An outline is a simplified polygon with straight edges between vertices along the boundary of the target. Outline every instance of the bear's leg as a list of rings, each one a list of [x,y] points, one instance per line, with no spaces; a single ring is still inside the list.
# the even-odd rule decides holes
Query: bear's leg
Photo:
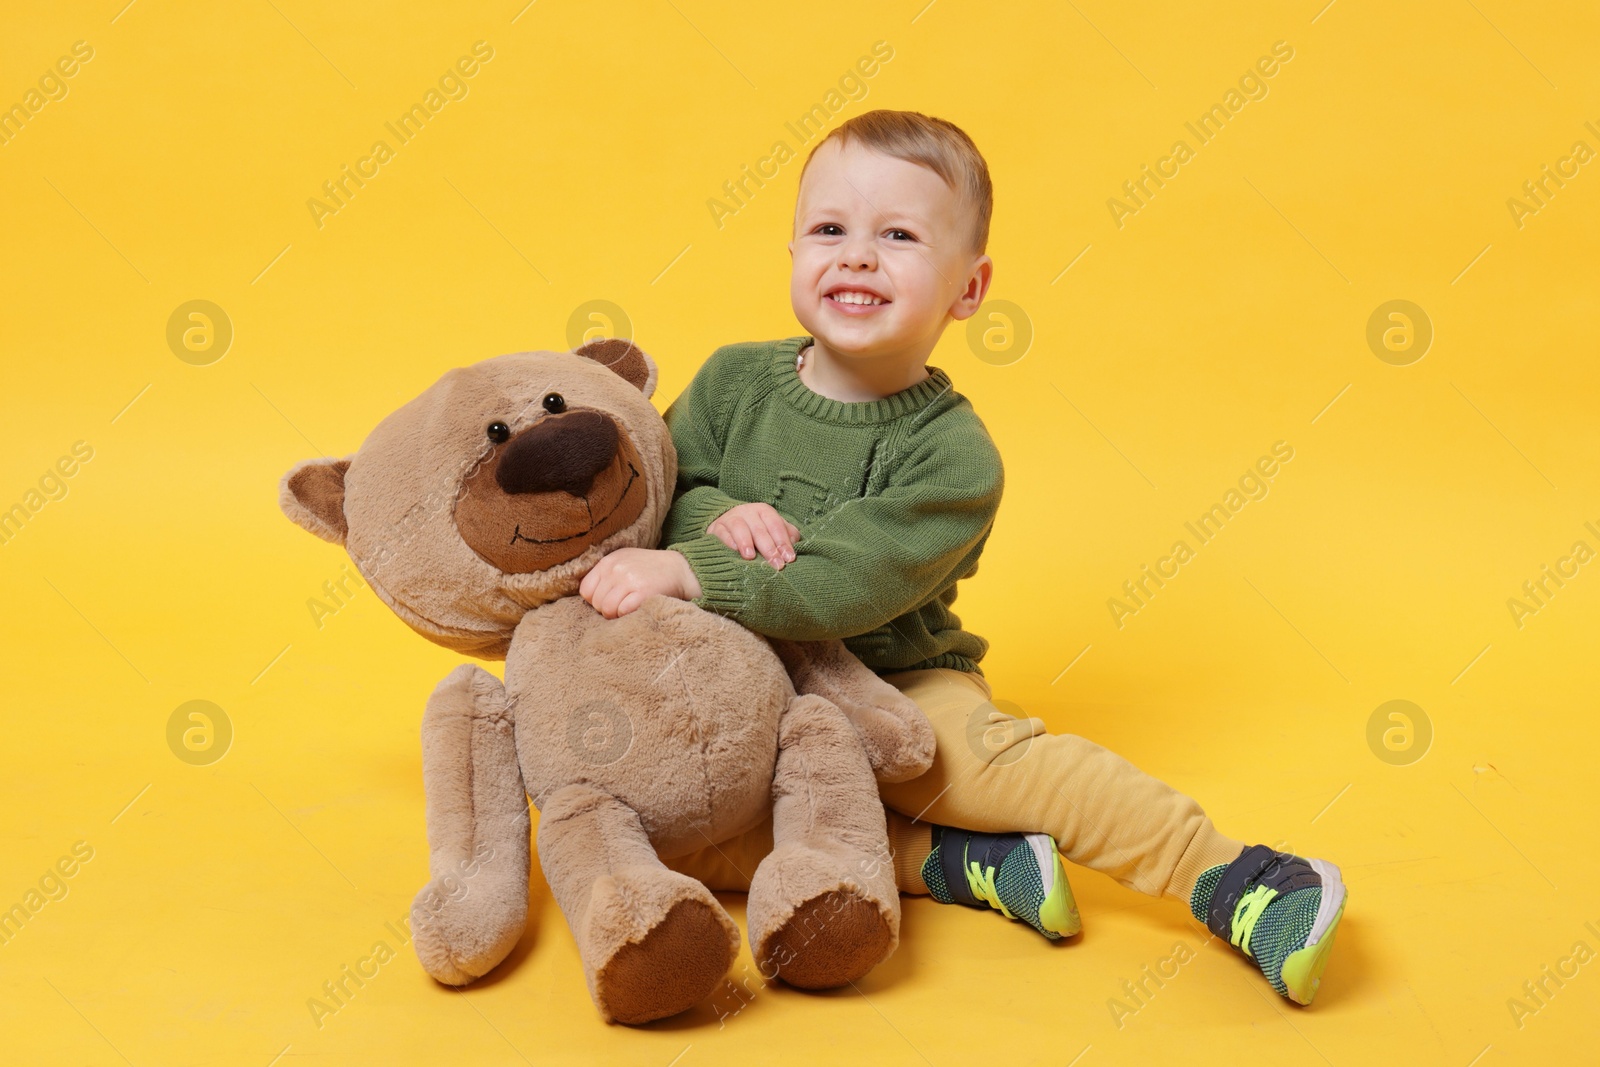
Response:
[[[516,753],[509,700],[499,680],[479,667],[463,664],[442,681],[431,696],[422,723],[423,766],[432,880],[417,894],[412,909],[414,947],[426,971],[439,982],[462,986],[489,971],[507,956],[525,930],[530,864],[530,820],[528,802]]]
[[[760,864],[752,880],[747,911],[751,947],[762,974],[807,989],[831,988],[856,981],[888,956],[897,943],[900,908],[883,809],[860,737],[838,707],[817,695],[796,696],[780,721],[780,748],[774,784],[773,836],[775,848]]]
[[[738,951],[740,932],[704,884],[662,865],[636,813],[614,797],[583,783],[557,789],[543,803],[537,838],[541,867],[576,939],[592,996],[605,1020],[637,1024],[677,1014],[703,1001],[728,971]]]
[[[847,650],[841,640],[816,641],[768,640],[782,661],[797,693],[820,696],[837,706],[858,733],[876,777],[882,782],[897,783],[917,777],[932,767],[936,742],[931,723],[912,700],[881,678]]]

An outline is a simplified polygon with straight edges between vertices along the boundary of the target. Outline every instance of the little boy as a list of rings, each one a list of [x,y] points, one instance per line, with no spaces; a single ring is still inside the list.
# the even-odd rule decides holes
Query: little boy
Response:
[[[1002,461],[982,422],[942,369],[924,363],[947,324],[975,314],[991,282],[992,260],[985,254],[993,196],[986,163],[967,135],[952,124],[914,112],[876,110],[844,122],[814,148],[801,172],[792,253],[791,301],[805,336],[718,348],[665,414],[679,457],[678,494],[664,525],[661,550],[625,549],[606,555],[584,579],[579,593],[607,618],[627,614],[651,594],[684,598],[772,637],[803,640],[840,638],[859,659],[919,705],[934,725],[938,748],[931,770],[908,782],[881,785],[900,890],[1003,912],[1054,938],[1078,932],[1077,914],[1057,850],[1141,892],[1181,899],[1210,930],[1251,958],[1279,994],[1304,1005],[1316,994],[1346,895],[1337,867],[1221,836],[1197,803],[1083,737],[1049,734],[1039,718],[1020,720],[996,711],[979,663],[989,647],[952,612],[958,580],[974,573],[1002,496]],[[770,826],[672,864],[713,884],[733,884],[771,848]]]

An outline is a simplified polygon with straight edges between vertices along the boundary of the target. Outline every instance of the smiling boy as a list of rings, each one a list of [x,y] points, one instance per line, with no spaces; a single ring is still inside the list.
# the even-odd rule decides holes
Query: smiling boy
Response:
[[[1077,914],[1057,850],[1137,891],[1179,899],[1214,933],[1249,956],[1278,993],[1303,1005],[1314,997],[1344,907],[1345,891],[1336,866],[1223,837],[1195,802],[1094,743],[997,712],[979,663],[989,646],[951,611],[958,581],[974,574],[1002,497],[1003,464],[982,422],[942,369],[925,363],[945,327],[977,312],[993,277],[987,246],[993,192],[984,158],[959,127],[919,113],[877,110],[846,121],[814,148],[802,171],[791,250],[791,303],[806,335],[718,348],[665,415],[680,457],[678,491],[657,550],[623,548],[604,557],[583,579],[579,593],[607,618],[627,614],[652,594],[684,598],[772,637],[803,640],[840,638],[859,659],[919,705],[934,725],[938,749],[931,770],[908,783],[881,783],[900,890],[1001,912],[1055,939],[1078,931]],[[771,846],[770,825],[672,864],[712,884],[735,885]]]

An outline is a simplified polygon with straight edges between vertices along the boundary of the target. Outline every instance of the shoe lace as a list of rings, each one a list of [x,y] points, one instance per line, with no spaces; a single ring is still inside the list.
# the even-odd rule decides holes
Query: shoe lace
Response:
[[[1255,958],[1250,948],[1250,939],[1257,921],[1270,903],[1279,895],[1277,890],[1265,885],[1258,884],[1240,897],[1235,907],[1230,924],[1230,943],[1251,958]]]
[[[973,895],[985,901],[993,908],[1000,911],[1007,919],[1016,918],[1001,900],[995,884],[996,867],[981,868],[979,862],[971,861],[967,864],[966,875],[969,888]]]

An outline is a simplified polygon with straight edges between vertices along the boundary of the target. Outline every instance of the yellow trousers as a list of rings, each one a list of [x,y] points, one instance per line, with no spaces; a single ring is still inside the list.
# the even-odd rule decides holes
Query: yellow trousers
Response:
[[[1042,832],[1050,834],[1067,860],[1105,873],[1126,887],[1151,895],[1175,897],[1187,903],[1197,878],[1206,868],[1235,859],[1246,845],[1220,835],[1197,803],[1104,748],[1076,735],[1048,733],[1039,717],[1022,719],[1001,712],[993,705],[991,688],[983,676],[946,667],[890,673],[881,676],[914,701],[931,721],[938,741],[934,763],[926,774],[904,783],[880,784],[900,891],[926,894],[919,869],[930,848],[930,823],[984,832]],[[745,890],[758,862],[773,848],[770,820],[742,836],[669,861],[671,867],[696,877],[713,889]]]

